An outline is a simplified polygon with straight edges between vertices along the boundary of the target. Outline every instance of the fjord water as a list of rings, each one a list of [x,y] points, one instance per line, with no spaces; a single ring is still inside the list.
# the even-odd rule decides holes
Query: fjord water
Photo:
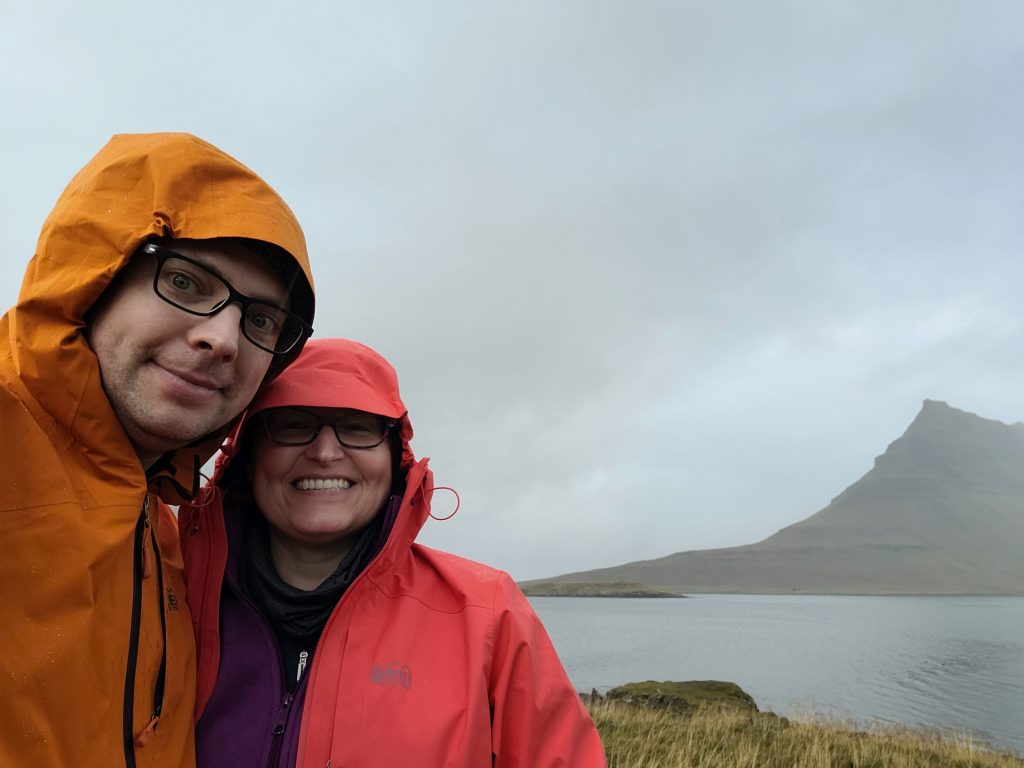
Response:
[[[716,679],[735,682],[753,696],[760,709],[793,716],[810,711],[863,721],[877,720],[966,731],[996,747],[1024,754],[1024,597],[914,597],[699,595],[686,599],[570,598],[531,598],[577,690],[602,692],[621,683],[648,680]]]

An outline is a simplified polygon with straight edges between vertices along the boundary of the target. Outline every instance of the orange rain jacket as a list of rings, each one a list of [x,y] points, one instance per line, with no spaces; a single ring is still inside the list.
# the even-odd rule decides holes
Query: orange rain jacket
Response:
[[[291,211],[275,192],[247,168],[209,144],[183,133],[115,136],[71,181],[44,225],[16,306],[0,319],[0,588],[0,766],[147,766],[165,768],[193,765],[194,645],[174,516],[155,496],[179,503],[170,474],[184,490],[198,486],[198,469],[218,447],[220,434],[172,454],[164,474],[148,480],[102,389],[97,360],[82,333],[85,314],[138,247],[153,235],[201,239],[230,236],[258,239],[281,246],[297,260],[309,284],[298,288],[311,298],[312,284],[303,234]]]
[[[407,414],[400,419],[406,489],[395,522],[381,551],[343,594],[328,620],[313,656],[301,717],[296,768],[594,768],[606,767],[604,750],[596,728],[568,678],[538,617],[509,574],[414,542],[429,514],[434,479],[426,458],[417,462],[408,443],[413,431]],[[387,403],[393,415],[405,413],[393,368],[364,344],[330,338],[311,342],[295,363],[257,397],[247,415],[281,405],[348,407],[380,412],[373,404]],[[220,658],[220,601],[229,547],[221,482],[238,444],[235,438],[226,444],[213,479],[194,503],[181,508],[181,535],[198,642],[199,666],[197,703],[199,715],[214,691]],[[266,710],[265,702],[253,702],[253,717]],[[241,689],[231,695],[253,695]]]

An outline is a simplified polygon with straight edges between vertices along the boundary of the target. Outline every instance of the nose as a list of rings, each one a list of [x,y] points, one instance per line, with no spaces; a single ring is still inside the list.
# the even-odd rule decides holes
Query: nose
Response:
[[[237,304],[232,304],[223,308],[214,315],[198,317],[189,334],[189,342],[193,346],[212,353],[213,357],[226,361],[234,360],[237,356],[241,337],[241,307]]]
[[[338,440],[331,425],[324,425],[313,441],[306,446],[305,454],[310,459],[324,465],[340,459],[345,456],[344,448]]]

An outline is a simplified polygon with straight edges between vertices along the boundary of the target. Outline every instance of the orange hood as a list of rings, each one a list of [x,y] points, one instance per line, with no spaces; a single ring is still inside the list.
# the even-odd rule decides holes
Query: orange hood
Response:
[[[242,237],[269,242],[287,251],[299,266],[292,287],[293,305],[308,307],[306,322],[312,322],[312,280],[303,233],[290,209],[278,195],[251,170],[213,146],[187,133],[116,135],[70,182],[43,226],[35,254],[28,266],[17,305],[0,320],[0,356],[8,360],[26,393],[92,465],[98,482],[122,484],[141,473],[139,462],[102,389],[97,360],[83,334],[85,315],[140,245],[151,237],[194,238]],[[174,504],[197,490],[198,468],[213,454],[229,424],[225,429],[164,457],[153,480],[164,499]],[[278,372],[288,360],[273,367]]]

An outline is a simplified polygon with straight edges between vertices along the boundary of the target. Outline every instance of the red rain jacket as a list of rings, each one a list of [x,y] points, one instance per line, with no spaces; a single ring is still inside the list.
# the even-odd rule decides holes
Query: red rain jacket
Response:
[[[298,768],[379,768],[386,765],[416,768],[602,768],[607,763],[597,730],[568,678],[539,619],[512,579],[501,571],[414,543],[429,514],[433,477],[425,459],[415,463],[407,442],[413,432],[406,416],[402,420],[403,468],[407,469],[407,487],[396,522],[383,549],[345,593],[331,614],[312,660],[299,737]],[[221,489],[216,485],[231,458],[221,458],[214,479],[194,505],[182,508],[182,535],[188,585],[198,643],[198,716],[215,686],[220,648],[218,605],[227,552]],[[298,359],[254,404],[252,411],[284,404],[345,407],[344,378],[348,375],[399,403],[397,381],[389,365],[371,350],[351,341],[311,341]]]

